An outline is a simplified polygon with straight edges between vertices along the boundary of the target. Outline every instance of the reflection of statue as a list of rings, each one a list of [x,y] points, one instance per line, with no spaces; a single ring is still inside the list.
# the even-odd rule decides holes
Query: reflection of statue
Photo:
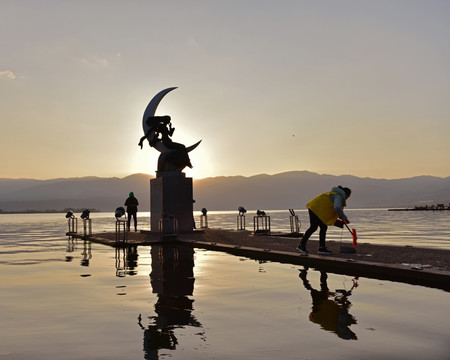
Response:
[[[173,87],[161,91],[150,101],[144,113],[143,120],[143,125],[144,135],[140,140],[139,144],[141,148],[145,139],[149,141],[150,146],[161,152],[158,162],[158,172],[171,171],[181,171],[187,166],[192,168],[188,153],[192,150],[197,147],[200,141],[193,145],[187,148],[183,145],[172,141],[171,137],[176,129],[172,127],[170,116],[155,116],[156,109],[163,97],[169,92],[177,88]]]
[[[312,310],[309,317],[311,321],[320,325],[325,330],[335,332],[341,338],[346,340],[357,339],[356,334],[350,330],[350,326],[356,323],[356,319],[347,312],[351,304],[348,299],[352,291],[358,284],[354,278],[353,284],[350,290],[337,290],[334,293],[329,291],[327,284],[327,273],[323,271],[320,272],[320,291],[312,288],[307,278],[307,269],[300,271],[299,275],[303,282],[304,287],[310,291],[313,303]]]
[[[144,331],[144,345],[145,359],[158,359],[158,349],[176,349],[178,342],[175,332],[176,328],[182,328],[186,326],[201,327],[201,325],[192,314],[194,301],[187,297],[193,294],[195,278],[193,273],[194,261],[193,257],[194,251],[192,247],[186,246],[153,245],[151,249],[152,261],[152,271],[150,276],[153,292],[158,294],[158,299],[155,305],[155,310],[156,316],[149,317],[150,325],[143,327],[141,314],[138,318],[138,324]]]

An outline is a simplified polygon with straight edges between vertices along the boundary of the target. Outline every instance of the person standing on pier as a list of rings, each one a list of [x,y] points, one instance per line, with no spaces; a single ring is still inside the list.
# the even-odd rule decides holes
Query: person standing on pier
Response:
[[[332,253],[327,248],[325,244],[326,234],[329,225],[335,225],[341,227],[345,224],[351,223],[350,222],[345,214],[344,215],[343,209],[346,205],[346,200],[351,196],[351,190],[346,187],[339,186],[337,187],[333,187],[331,191],[319,195],[307,203],[310,220],[310,226],[306,231],[300,243],[296,249],[302,253],[307,254],[306,244],[311,235],[320,227],[319,240],[319,254],[328,255]]]
[[[130,231],[130,227],[131,217],[133,217],[134,221],[134,227],[136,232],[137,230],[137,215],[138,207],[139,203],[133,192],[129,192],[129,196],[126,200],[124,205],[127,207],[127,213],[128,217],[127,222],[128,231]]]

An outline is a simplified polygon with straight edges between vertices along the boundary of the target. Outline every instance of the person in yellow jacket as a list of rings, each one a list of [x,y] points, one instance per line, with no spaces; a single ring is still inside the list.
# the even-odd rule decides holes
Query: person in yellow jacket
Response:
[[[346,200],[351,196],[351,190],[348,188],[339,186],[337,187],[333,187],[331,191],[319,195],[307,203],[310,220],[310,226],[306,231],[301,242],[298,246],[297,250],[303,253],[307,254],[306,244],[311,235],[320,227],[319,240],[319,248],[318,253],[327,255],[332,253],[327,248],[325,244],[326,234],[329,225],[333,225],[340,219],[342,228],[342,223],[348,224],[350,222],[345,214],[344,215],[343,209],[346,205]]]

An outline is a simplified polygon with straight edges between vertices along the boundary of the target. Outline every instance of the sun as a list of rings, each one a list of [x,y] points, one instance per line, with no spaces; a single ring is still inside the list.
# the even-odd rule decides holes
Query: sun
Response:
[[[192,169],[187,167],[183,170],[187,177],[190,177],[194,179],[202,179],[207,177],[211,177],[215,176],[215,172],[216,168],[214,164],[211,160],[209,155],[205,152],[200,151],[201,143],[198,148],[193,151],[189,154],[191,162],[194,167]]]

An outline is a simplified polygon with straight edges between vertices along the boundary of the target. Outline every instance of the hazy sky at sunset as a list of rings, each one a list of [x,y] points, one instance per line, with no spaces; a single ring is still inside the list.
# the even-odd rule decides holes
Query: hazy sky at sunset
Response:
[[[338,175],[349,174],[364,177],[397,178],[421,175],[450,176],[450,1],[378,0],[332,0],[326,1],[276,0],[180,0],[176,1],[134,0],[120,1],[0,0],[0,120],[1,177],[42,179],[82,176],[124,176],[139,172],[155,174],[158,153],[146,143],[142,151],[137,144],[142,134],[142,115],[150,99],[162,89],[174,86],[180,87],[164,97],[156,115],[171,115],[175,131],[172,140],[190,145],[201,139],[203,143],[190,154],[194,169],[186,173],[195,178],[226,175],[251,175],[299,170]]]

